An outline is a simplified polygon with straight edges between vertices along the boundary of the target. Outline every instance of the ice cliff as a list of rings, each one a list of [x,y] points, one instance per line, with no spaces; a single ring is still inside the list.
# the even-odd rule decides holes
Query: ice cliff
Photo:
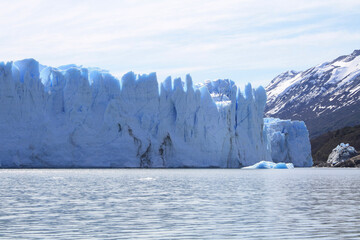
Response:
[[[310,167],[313,165],[311,153],[311,146],[309,140],[309,134],[306,127],[305,123],[302,121],[296,121],[282,120],[274,118],[264,118],[265,130],[266,130],[271,147],[271,157],[274,163],[278,163],[282,162],[291,163],[296,167]]]
[[[263,114],[266,101],[266,94],[264,88],[260,87],[255,90],[250,85],[246,86],[244,94],[233,84],[221,88],[217,99],[213,99],[208,90],[209,86],[216,86],[216,82],[206,86],[195,87],[189,74],[184,85],[179,77],[173,81],[170,77],[159,85],[155,73],[144,75],[136,75],[132,72],[125,74],[120,81],[107,72],[99,69],[88,69],[72,65],[55,68],[42,66],[32,58],[14,62],[0,63],[0,167],[213,167],[234,168],[251,165],[261,160],[272,161],[293,162],[295,166],[311,166],[310,148],[305,147],[301,150],[307,153],[301,154],[293,150],[299,144],[310,145],[305,124],[297,128],[298,122],[274,120],[264,126]],[[297,142],[297,135],[301,140]]]

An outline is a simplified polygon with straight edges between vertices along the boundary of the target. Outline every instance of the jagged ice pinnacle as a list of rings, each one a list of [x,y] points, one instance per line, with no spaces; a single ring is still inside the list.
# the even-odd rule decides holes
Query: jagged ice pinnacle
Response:
[[[213,99],[207,85],[195,87],[189,74],[184,85],[179,77],[173,80],[169,77],[159,85],[155,73],[136,75],[132,72],[125,74],[120,81],[107,72],[99,69],[88,69],[72,65],[55,68],[42,66],[32,58],[14,62],[0,63],[0,167],[211,167],[234,168],[251,165],[262,160],[273,161],[291,162],[296,166],[312,166],[311,154],[305,146],[305,152],[297,153],[291,150],[297,135],[303,136],[302,144],[310,146],[306,127],[293,127],[298,124],[287,120],[285,125],[279,119],[264,125],[263,114],[266,101],[266,93],[263,87],[253,90],[250,84],[246,86],[244,96],[234,84],[226,88],[226,98]],[[224,85],[227,81],[217,83]]]

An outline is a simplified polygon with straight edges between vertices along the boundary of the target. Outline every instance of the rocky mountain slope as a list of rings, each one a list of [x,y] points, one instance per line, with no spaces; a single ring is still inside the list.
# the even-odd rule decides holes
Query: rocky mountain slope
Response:
[[[311,139],[326,132],[342,128],[346,126],[352,126],[360,124],[360,50],[355,50],[352,54],[341,56],[330,62],[326,62],[302,72],[289,71],[281,74],[272,80],[270,84],[266,87],[268,98],[265,113],[266,117],[277,117],[282,119],[303,120],[307,124]]]

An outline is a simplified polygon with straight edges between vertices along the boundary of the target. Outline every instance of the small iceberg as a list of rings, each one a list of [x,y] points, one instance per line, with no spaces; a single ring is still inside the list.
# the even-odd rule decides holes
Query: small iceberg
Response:
[[[261,161],[251,166],[245,167],[241,169],[293,169],[294,167],[295,166],[291,163],[276,163],[268,161]]]

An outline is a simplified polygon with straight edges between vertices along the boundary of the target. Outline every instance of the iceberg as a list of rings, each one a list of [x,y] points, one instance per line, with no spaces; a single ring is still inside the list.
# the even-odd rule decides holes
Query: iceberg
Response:
[[[335,166],[346,161],[351,158],[357,155],[358,155],[358,153],[355,149],[355,148],[351,146],[347,143],[346,144],[342,143],[341,143],[335,147],[332,151],[328,157],[327,162],[328,163],[332,165],[330,166]]]
[[[244,167],[241,169],[293,169],[294,167],[295,166],[291,163],[276,163],[268,161],[261,161],[251,166]]]
[[[295,166],[310,166],[312,162],[310,148],[304,147],[301,154],[295,150],[299,144],[309,145],[309,140],[304,134],[307,127],[296,122],[276,120],[270,123],[263,119],[266,96],[265,89],[261,87],[254,89],[248,83],[243,94],[232,81],[217,80],[201,86],[194,86],[190,75],[186,75],[185,84],[179,77],[173,80],[169,76],[164,82],[158,83],[156,73],[138,75],[129,71],[119,80],[106,71],[96,68],[86,68],[72,64],[63,66],[57,68],[41,65],[34,58],[5,63],[0,61],[0,167],[130,167],[153,168],[200,167],[238,168],[253,165],[260,160],[293,162]],[[215,99],[210,87],[218,94]]]

